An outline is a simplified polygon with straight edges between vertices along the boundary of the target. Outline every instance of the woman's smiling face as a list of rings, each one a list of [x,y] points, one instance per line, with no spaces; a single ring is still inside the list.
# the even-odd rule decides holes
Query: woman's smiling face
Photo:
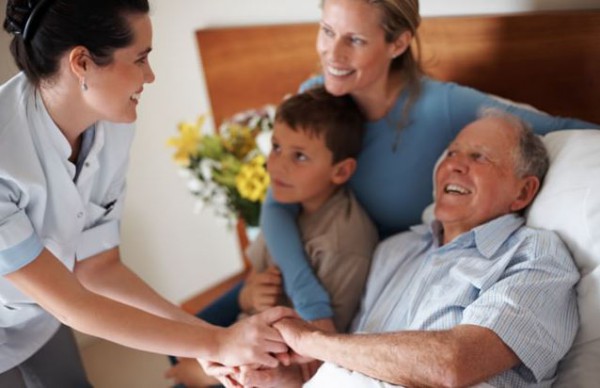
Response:
[[[332,94],[337,95],[351,94],[355,96],[366,94],[374,88],[384,86],[387,82],[391,60],[399,53],[396,44],[385,41],[385,32],[381,26],[382,14],[378,8],[361,0],[324,0],[321,24],[317,40],[317,51],[319,55],[323,71],[326,89]]]
[[[152,46],[152,29],[150,18],[146,15],[135,15],[128,18],[134,37],[132,44],[126,47],[114,51],[112,63],[105,66],[94,66],[94,71],[85,78],[89,89],[83,94],[89,106],[96,111],[96,115],[101,119],[117,122],[134,122],[137,116],[136,112],[138,101],[142,93],[144,84],[153,82],[155,78],[147,58]]]

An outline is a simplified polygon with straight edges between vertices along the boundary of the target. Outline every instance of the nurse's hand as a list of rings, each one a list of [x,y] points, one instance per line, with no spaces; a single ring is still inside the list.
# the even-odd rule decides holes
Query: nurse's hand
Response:
[[[229,327],[216,332],[218,347],[217,353],[214,358],[218,362],[226,366],[254,365],[258,364],[270,368],[278,367],[279,363],[276,354],[288,352],[288,348],[280,334],[272,325],[282,319],[287,318],[298,317],[292,309],[284,307],[274,307],[263,312],[244,319]]]
[[[198,361],[202,367],[205,374],[214,378],[218,380],[221,384],[227,388],[234,388],[243,387],[238,381],[239,377],[240,369],[239,367],[226,367],[221,364],[214,362],[198,359]]]

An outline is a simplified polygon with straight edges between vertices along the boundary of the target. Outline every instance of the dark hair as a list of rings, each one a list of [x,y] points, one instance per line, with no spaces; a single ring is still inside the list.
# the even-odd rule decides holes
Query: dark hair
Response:
[[[287,124],[293,131],[302,131],[314,136],[324,137],[326,146],[333,153],[333,164],[348,158],[356,158],[361,149],[366,119],[357,104],[349,95],[339,96],[334,96],[327,92],[324,87],[320,86],[292,96],[280,104],[275,115],[275,122],[281,122]]]
[[[24,72],[29,80],[37,86],[42,79],[50,78],[57,73],[61,56],[72,48],[79,45],[86,47],[89,51],[92,59],[97,65],[104,66],[111,63],[116,49],[125,47],[132,43],[134,36],[126,17],[135,14],[147,14],[149,10],[148,0],[8,0],[3,28],[9,33],[14,35],[10,47],[11,52],[18,68]]]

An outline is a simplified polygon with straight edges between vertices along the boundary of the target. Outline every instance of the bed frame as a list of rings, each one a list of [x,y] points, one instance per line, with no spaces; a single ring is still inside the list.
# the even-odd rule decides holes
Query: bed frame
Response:
[[[555,115],[578,117],[593,122],[600,122],[600,9],[591,11],[564,11],[496,16],[444,17],[425,18],[419,31],[421,39],[421,57],[427,74],[441,80],[452,81],[517,101],[527,103]],[[319,71],[315,45],[318,23],[209,29],[197,31],[197,38],[213,115],[216,123],[242,110],[259,107],[267,103],[276,104],[287,94],[295,92],[302,81]],[[184,303],[183,308],[190,312],[196,312],[244,277],[248,268],[245,260],[244,270]],[[242,252],[247,243],[243,225],[237,225]]]

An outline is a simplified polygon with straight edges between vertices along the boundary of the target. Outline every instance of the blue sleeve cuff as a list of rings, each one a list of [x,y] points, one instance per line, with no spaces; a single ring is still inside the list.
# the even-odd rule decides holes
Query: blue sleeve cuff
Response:
[[[0,251],[0,275],[4,276],[5,275],[13,272],[23,267],[31,262],[40,255],[43,249],[43,245],[35,233],[32,234],[26,239],[20,243],[4,250]]]

